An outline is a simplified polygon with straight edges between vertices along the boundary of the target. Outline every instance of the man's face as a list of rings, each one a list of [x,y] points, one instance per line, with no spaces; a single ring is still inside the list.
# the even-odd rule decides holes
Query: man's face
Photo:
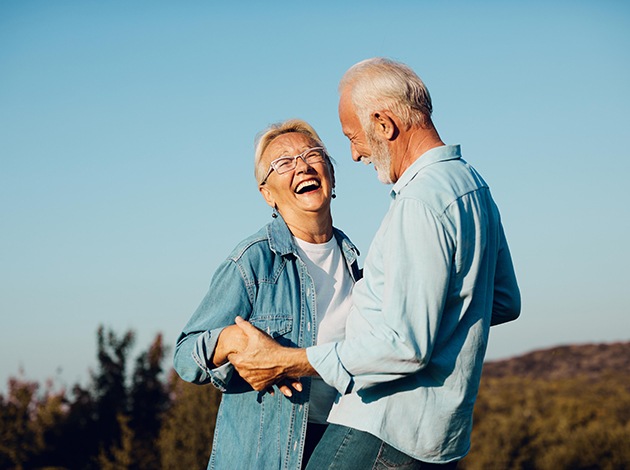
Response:
[[[392,184],[391,171],[391,154],[389,148],[385,142],[371,129],[366,132],[363,128],[356,112],[348,91],[343,91],[340,96],[339,109],[339,116],[343,132],[350,141],[351,152],[353,160],[362,162],[366,164],[373,163],[380,181],[386,184]]]

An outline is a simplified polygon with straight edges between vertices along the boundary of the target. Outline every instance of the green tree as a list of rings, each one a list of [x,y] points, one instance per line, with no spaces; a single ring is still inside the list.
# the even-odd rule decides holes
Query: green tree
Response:
[[[95,399],[97,428],[98,434],[96,439],[99,449],[110,449],[120,445],[121,439],[121,431],[118,419],[120,415],[129,416],[128,390],[126,385],[128,353],[134,343],[135,337],[133,331],[128,331],[119,339],[112,330],[105,331],[104,327],[100,326],[97,333],[97,348],[98,367],[97,372],[92,374],[92,388]]]
[[[172,404],[170,408],[165,415],[159,437],[159,446],[161,457],[162,468],[166,470],[176,470],[184,468],[205,468],[209,459],[217,412],[221,397],[221,393],[217,389],[210,385],[199,386],[182,381],[172,370],[169,379],[169,388]]]
[[[0,451],[4,468],[12,466],[17,470],[21,470],[33,455],[41,452],[41,443],[33,427],[32,418],[36,404],[36,393],[39,387],[37,383],[24,381],[12,378],[9,381],[9,388],[7,400],[1,399],[0,404],[1,408]]]
[[[101,449],[98,456],[99,470],[127,470],[132,468],[132,461],[134,434],[128,424],[130,419],[123,415],[118,415],[117,419],[120,431],[120,443],[114,445],[106,451]]]
[[[133,463],[132,468],[140,470],[159,468],[160,458],[157,443],[162,421],[162,417],[169,403],[168,391],[162,377],[162,364],[165,354],[162,335],[158,334],[147,351],[143,353],[137,358],[132,380],[130,396],[130,427],[133,431],[134,436],[133,455]]]
[[[10,378],[7,399],[0,396],[0,468],[12,468],[19,469],[36,466],[43,460],[53,461],[60,460],[55,448],[50,444],[58,434],[59,430],[64,419],[63,407],[65,398],[63,392],[54,392],[50,382],[42,394],[38,393],[40,387],[38,383],[14,378]]]

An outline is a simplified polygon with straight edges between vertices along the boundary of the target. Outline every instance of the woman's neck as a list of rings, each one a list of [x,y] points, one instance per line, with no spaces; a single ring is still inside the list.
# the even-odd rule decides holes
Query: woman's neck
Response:
[[[317,217],[304,217],[299,220],[289,220],[285,219],[286,224],[293,235],[298,238],[307,242],[316,244],[328,242],[333,237],[332,222],[332,217],[329,211],[328,213],[316,216]]]

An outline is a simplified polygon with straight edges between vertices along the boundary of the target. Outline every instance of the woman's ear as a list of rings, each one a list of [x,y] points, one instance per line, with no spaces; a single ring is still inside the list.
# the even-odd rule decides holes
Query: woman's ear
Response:
[[[328,162],[328,166],[330,170],[331,175],[331,179],[332,187],[334,188],[336,184],[335,177],[335,172],[334,167],[330,161],[329,159]]]
[[[275,200],[270,190],[264,185],[260,185],[259,190],[266,202],[270,207],[275,208],[276,206]]]
[[[371,114],[374,122],[374,128],[377,134],[382,138],[386,140],[392,140],[397,134],[398,129],[395,121],[390,117],[386,111],[378,111]]]

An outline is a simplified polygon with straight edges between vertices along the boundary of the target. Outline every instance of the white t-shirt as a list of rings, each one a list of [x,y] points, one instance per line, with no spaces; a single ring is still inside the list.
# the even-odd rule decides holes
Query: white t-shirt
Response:
[[[317,332],[317,344],[339,341],[345,339],[345,330],[346,320],[352,304],[351,295],[353,284],[345,259],[335,238],[323,244],[313,244],[294,237],[300,257],[306,265],[315,287]],[[320,377],[313,377],[309,406],[309,422],[325,424],[329,412],[338,392],[334,388],[329,386]]]

